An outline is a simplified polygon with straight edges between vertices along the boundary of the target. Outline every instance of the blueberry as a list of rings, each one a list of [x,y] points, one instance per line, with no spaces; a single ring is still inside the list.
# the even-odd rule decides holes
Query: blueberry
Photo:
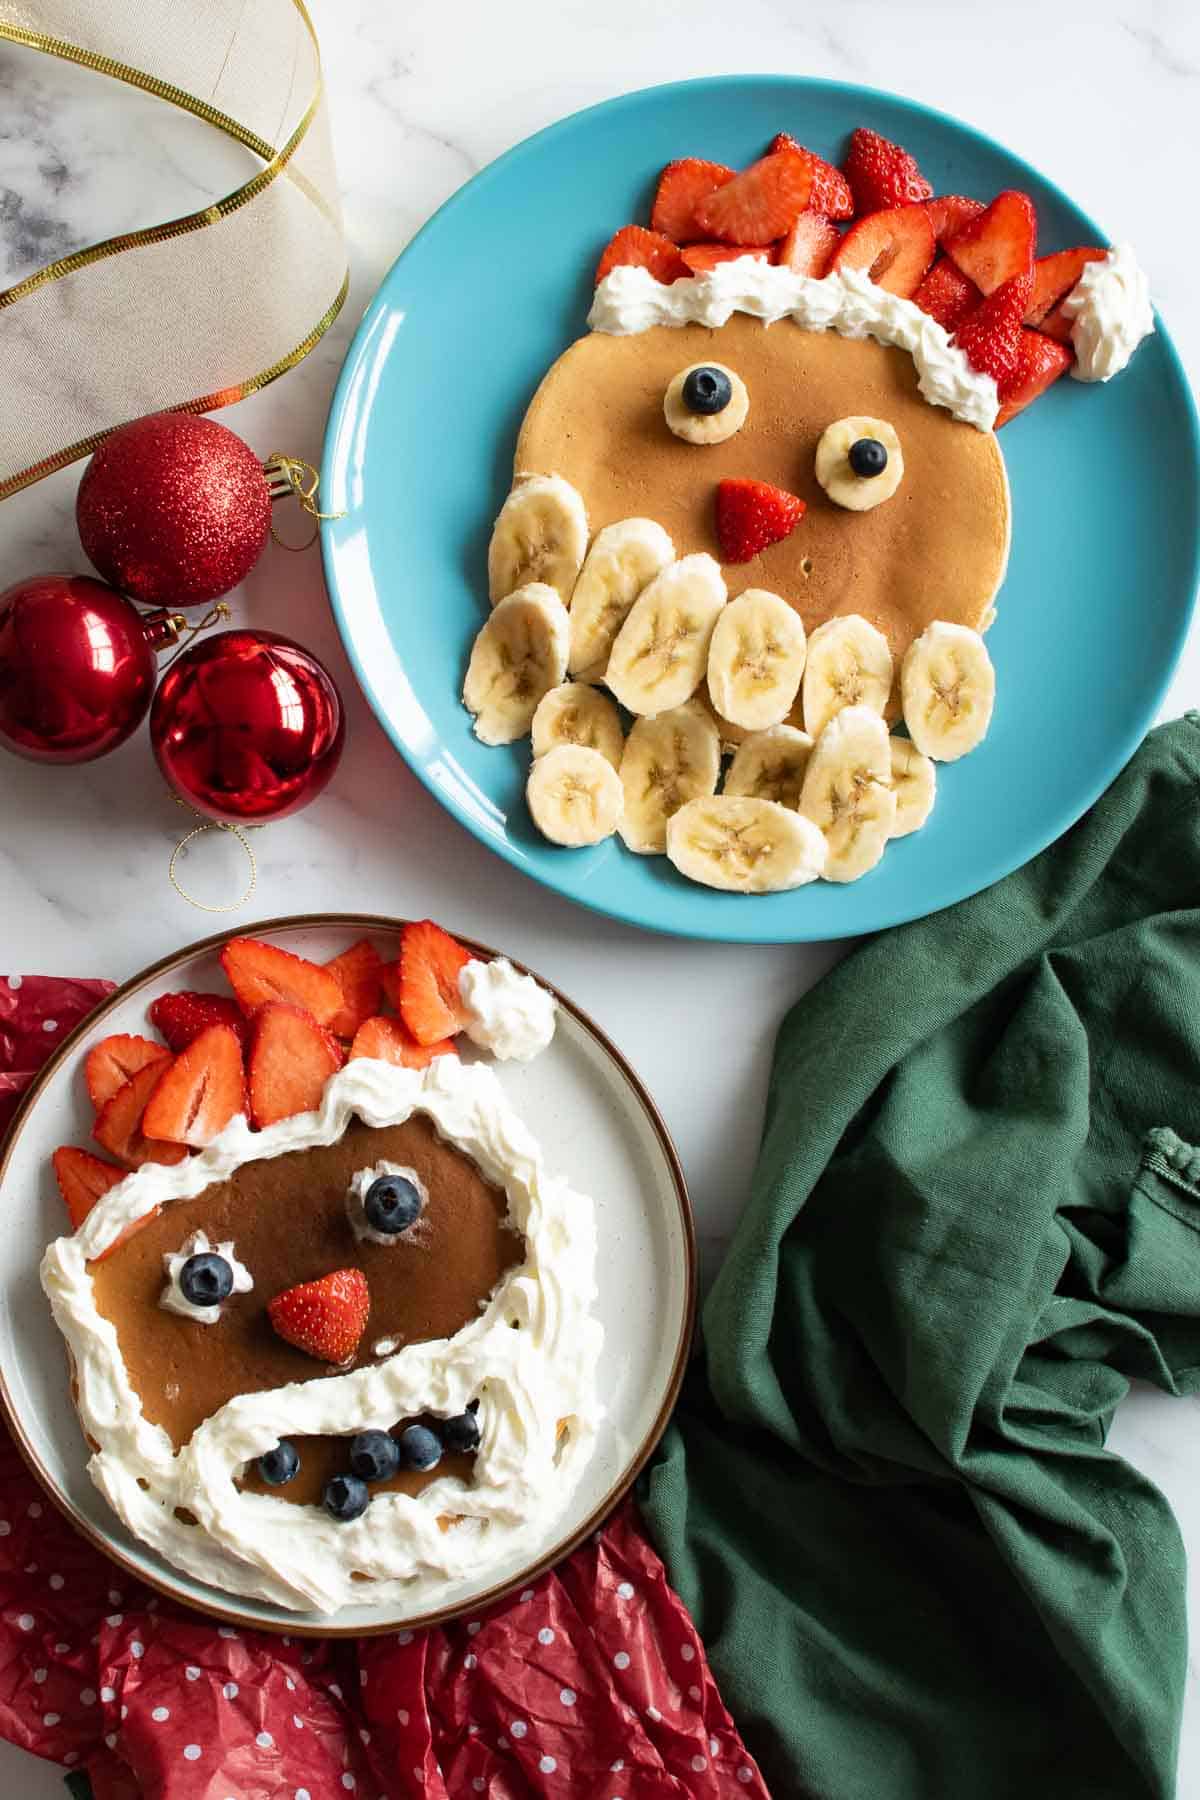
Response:
[[[401,1176],[387,1175],[376,1178],[367,1190],[364,1203],[366,1221],[374,1230],[390,1236],[401,1233],[413,1225],[419,1216],[421,1209],[420,1193],[413,1182]]]
[[[263,1481],[272,1486],[283,1485],[292,1480],[300,1468],[300,1458],[295,1446],[291,1441],[284,1439],[257,1460],[258,1473]]]
[[[723,411],[728,405],[732,397],[732,386],[728,375],[720,367],[704,365],[694,368],[686,376],[682,391],[683,403],[691,413],[701,415],[714,415]]]
[[[228,1260],[218,1254],[204,1253],[190,1256],[183,1264],[179,1274],[179,1286],[185,1300],[196,1306],[209,1306],[218,1304],[229,1296],[233,1288],[233,1270]]]
[[[333,1476],[326,1484],[323,1493],[323,1503],[327,1512],[335,1519],[344,1522],[349,1522],[361,1516],[368,1506],[370,1497],[366,1483],[353,1474]]]
[[[404,1469],[422,1471],[432,1469],[440,1460],[442,1453],[442,1443],[434,1431],[420,1424],[411,1424],[400,1433],[398,1441],[400,1464]]]
[[[456,1453],[468,1453],[477,1449],[481,1439],[480,1427],[473,1411],[467,1411],[460,1415],[444,1419],[440,1428],[442,1443],[446,1451]]]
[[[848,461],[855,474],[863,478],[873,478],[882,474],[887,467],[888,453],[882,442],[873,438],[862,438],[853,443],[848,454]]]
[[[355,1476],[366,1482],[375,1482],[385,1480],[395,1473],[400,1463],[400,1451],[395,1439],[385,1431],[374,1429],[358,1433],[351,1441],[349,1453],[350,1468]]]

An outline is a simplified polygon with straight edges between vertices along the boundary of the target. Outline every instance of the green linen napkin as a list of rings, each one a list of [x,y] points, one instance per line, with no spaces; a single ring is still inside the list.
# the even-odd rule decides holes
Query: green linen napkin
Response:
[[[1156,730],[1091,814],[1026,868],[962,905],[872,940],[827,976],[791,1013],[780,1031],[752,1199],[703,1314],[707,1373],[696,1373],[644,1488],[645,1516],[706,1641],[720,1686],[776,1796],[850,1800],[1165,1800],[1172,1795],[1187,1646],[1183,1549],[1174,1519],[1157,1489],[1103,1446],[1116,1407],[1135,1377],[1177,1394],[1200,1388],[1200,941],[1200,715]]]

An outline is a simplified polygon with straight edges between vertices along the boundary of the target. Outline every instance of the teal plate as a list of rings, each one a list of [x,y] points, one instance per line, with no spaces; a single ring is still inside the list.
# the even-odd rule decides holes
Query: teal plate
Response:
[[[817,884],[765,898],[722,894],[685,882],[664,858],[636,858],[615,839],[591,850],[562,851],[537,836],[522,800],[529,745],[490,750],[475,741],[459,696],[469,648],[486,612],[486,548],[492,521],[509,487],[515,432],[540,377],[584,327],[597,251],[618,224],[647,217],[655,176],[665,160],[690,152],[736,165],[752,160],[779,128],[835,159],[850,128],[866,123],[910,148],[937,190],[989,197],[1006,186],[1027,189],[1038,207],[1042,250],[1113,239],[1023,161],[955,120],[877,90],[798,78],[746,76],[681,83],[633,93],[571,116],[512,149],[454,195],[411,242],[384,280],[353,341],[333,399],[322,470],[323,548],[334,613],[360,684],[396,747],[449,812],[493,850],[553,890],[615,918],[674,935],[744,942],[817,941],[871,932],[945,907],[1004,877],[1066,830],[1116,776],[1153,720],[1185,639],[1200,563],[1200,435],[1184,371],[1162,325],[1123,374],[1104,386],[1063,379],[1002,432],[1013,498],[1013,554],[988,643],[997,669],[997,707],[989,737],[971,757],[940,770],[938,804],[921,832],[891,845],[878,867],[854,885]],[[1111,222],[1119,237],[1137,234],[1135,219]]]

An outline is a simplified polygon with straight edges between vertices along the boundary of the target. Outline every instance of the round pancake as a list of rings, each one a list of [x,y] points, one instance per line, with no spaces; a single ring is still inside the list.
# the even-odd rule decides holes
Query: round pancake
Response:
[[[572,483],[585,500],[591,533],[622,518],[645,515],[670,533],[678,556],[702,550],[721,560],[714,527],[716,483],[741,476],[774,484],[802,497],[808,510],[792,535],[744,564],[722,564],[730,596],[752,586],[775,590],[799,611],[808,630],[835,614],[859,613],[885,632],[895,657],[935,618],[984,629],[1008,559],[1010,506],[1003,458],[994,435],[959,420],[920,396],[914,363],[906,351],[829,332],[806,332],[787,319],[771,326],[737,313],[722,327],[659,327],[623,337],[593,332],[574,343],[547,372],[528,409],[516,444],[515,473],[556,473]],[[904,448],[905,476],[894,497],[865,513],[856,513],[831,503],[815,478],[814,451],[827,424],[860,413],[891,422]],[[713,359],[737,371],[750,393],[750,413],[742,430],[720,445],[694,446],[672,435],[664,420],[662,395],[679,369]]]
[[[416,1114],[400,1124],[375,1128],[353,1118],[338,1141],[247,1163],[191,1200],[173,1200],[107,1257],[89,1265],[97,1308],[114,1325],[127,1375],[148,1420],[163,1427],[177,1448],[189,1441],[195,1429],[234,1396],[322,1378],[331,1369],[276,1335],[266,1305],[276,1293],[342,1268],[359,1267],[368,1279],[370,1316],[353,1368],[374,1362],[373,1344],[385,1335],[401,1345],[447,1337],[475,1318],[503,1276],[524,1254],[524,1239],[507,1225],[507,1199],[460,1150],[440,1139],[429,1118]],[[174,1251],[198,1228],[214,1243],[229,1239],[256,1282],[251,1293],[231,1295],[215,1325],[204,1326],[161,1307],[165,1252]],[[430,1197],[419,1228],[389,1246],[356,1240],[347,1217],[344,1194],[354,1172],[384,1159],[415,1169]],[[411,1477],[391,1484],[413,1491],[425,1482]],[[310,1454],[310,1478],[324,1463]]]

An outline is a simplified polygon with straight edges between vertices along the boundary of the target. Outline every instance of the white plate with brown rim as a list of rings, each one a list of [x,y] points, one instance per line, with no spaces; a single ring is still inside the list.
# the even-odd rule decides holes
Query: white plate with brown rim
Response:
[[[542,1143],[549,1168],[595,1199],[598,1242],[596,1310],[606,1334],[598,1387],[605,1410],[593,1456],[539,1543],[481,1580],[465,1580],[452,1605],[419,1613],[388,1607],[342,1608],[334,1615],[294,1613],[258,1600],[218,1592],[172,1567],[130,1534],[89,1479],[87,1448],[70,1395],[65,1347],[39,1283],[38,1268],[46,1243],[66,1227],[49,1157],[61,1143],[89,1144],[93,1117],[81,1072],[90,1045],[113,1032],[147,1032],[147,1008],[158,995],[181,989],[228,992],[217,957],[226,932],[165,957],[121,986],[64,1041],[23,1100],[0,1164],[5,1227],[0,1253],[0,1406],[26,1462],[58,1509],[115,1563],[162,1593],[228,1622],[261,1629],[356,1636],[433,1623],[490,1602],[554,1565],[598,1526],[628,1489],[658,1441],[679,1389],[694,1325],[696,1269],[692,1215],[682,1171],[667,1129],[636,1074],[601,1029],[548,982],[560,1005],[552,1045],[530,1064],[499,1064],[496,1071],[514,1105]],[[254,923],[245,932],[322,963],[364,935],[391,958],[401,921],[368,914],[318,914]],[[498,953],[463,940],[477,955]]]

